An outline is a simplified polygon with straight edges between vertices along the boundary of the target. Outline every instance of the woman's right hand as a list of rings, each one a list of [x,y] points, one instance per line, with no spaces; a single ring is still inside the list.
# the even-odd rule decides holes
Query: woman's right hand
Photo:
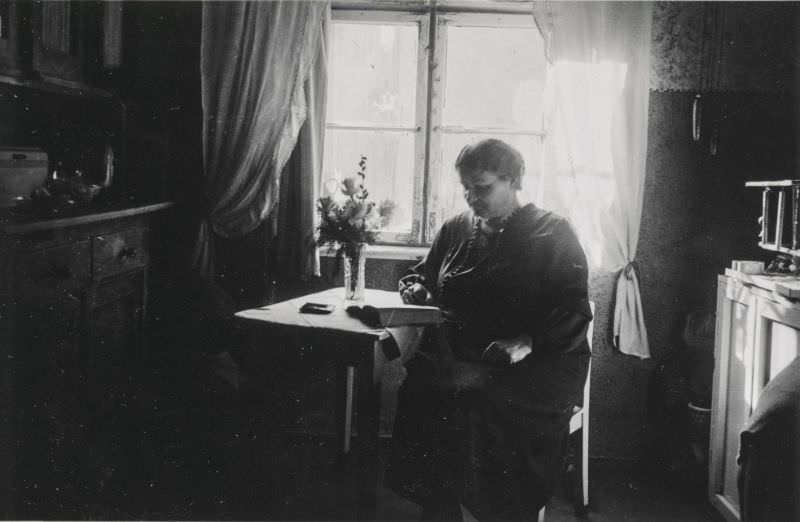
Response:
[[[429,291],[421,284],[417,282],[411,282],[405,283],[401,280],[399,283],[399,290],[403,303],[407,304],[426,305],[431,305],[433,302],[433,297]]]

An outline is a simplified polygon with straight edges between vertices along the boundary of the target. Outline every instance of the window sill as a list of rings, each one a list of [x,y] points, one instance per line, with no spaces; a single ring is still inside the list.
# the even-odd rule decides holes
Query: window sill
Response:
[[[414,261],[425,257],[429,249],[428,247],[393,245],[369,245],[367,249],[367,259],[374,259],[399,260],[410,260]],[[319,251],[321,257],[335,257],[335,250],[331,250],[325,247],[321,247]]]

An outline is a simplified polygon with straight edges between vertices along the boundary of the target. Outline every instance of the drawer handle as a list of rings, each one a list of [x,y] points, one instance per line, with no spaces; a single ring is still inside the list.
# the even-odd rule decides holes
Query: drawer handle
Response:
[[[132,259],[137,256],[137,252],[135,248],[129,247],[130,248],[125,248],[120,251],[118,255],[118,259],[121,260]]]

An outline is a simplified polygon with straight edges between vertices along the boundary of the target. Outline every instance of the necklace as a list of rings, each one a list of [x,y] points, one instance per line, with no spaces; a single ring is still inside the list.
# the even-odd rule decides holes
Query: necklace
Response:
[[[524,206],[518,206],[513,210],[501,219],[498,228],[491,228],[491,232],[485,231],[482,226],[483,221],[482,218],[475,218],[470,236],[465,246],[465,252],[460,262],[439,281],[439,291],[441,297],[445,292],[445,285],[452,278],[469,269],[464,267],[475,267],[479,262],[477,259],[473,261],[473,257],[479,257],[489,250],[496,253],[500,240],[507,226]]]
[[[481,231],[485,233],[490,234],[503,231],[506,225],[522,206],[518,204],[507,213],[505,215],[491,218],[477,218],[481,225]]]

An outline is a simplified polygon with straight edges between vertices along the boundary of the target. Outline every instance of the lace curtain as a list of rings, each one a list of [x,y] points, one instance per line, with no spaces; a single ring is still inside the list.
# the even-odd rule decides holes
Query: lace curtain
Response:
[[[536,201],[569,217],[577,231],[593,264],[610,271],[619,271],[614,314],[614,341],[620,352],[646,358],[650,354],[634,258],[637,247],[644,191],[649,91],[649,70],[652,6],[651,2],[535,2],[534,17],[545,40],[548,63],[545,88],[546,136],[542,157],[543,175],[535,192]]]
[[[280,175],[297,141],[298,135],[307,115],[307,100],[304,87],[317,57],[322,39],[324,18],[330,7],[327,2],[209,2],[203,4],[201,54],[201,85],[204,116],[203,127],[204,179],[206,201],[205,218],[200,227],[193,254],[193,265],[207,280],[213,276],[213,238],[215,234],[228,238],[238,237],[254,230],[273,210],[278,198]]]

